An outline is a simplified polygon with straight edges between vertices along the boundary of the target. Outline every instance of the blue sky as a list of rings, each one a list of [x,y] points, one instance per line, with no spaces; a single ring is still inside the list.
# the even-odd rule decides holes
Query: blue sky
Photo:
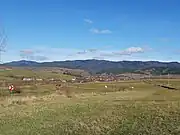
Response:
[[[141,60],[145,61],[149,60],[168,61],[180,61],[180,10],[180,0],[1,0],[0,7],[0,28],[5,30],[5,34],[7,35],[7,44],[5,50],[7,51],[2,54],[2,61],[6,62],[25,59],[29,60],[44,61],[73,60],[76,59],[101,59],[118,61],[125,60]]]

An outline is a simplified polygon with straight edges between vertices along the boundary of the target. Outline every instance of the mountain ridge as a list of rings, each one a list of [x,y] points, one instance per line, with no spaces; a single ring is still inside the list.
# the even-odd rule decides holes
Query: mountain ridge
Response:
[[[2,64],[0,64],[5,66],[20,67],[56,67],[65,68],[78,69],[82,69],[87,71],[93,74],[99,73],[103,73],[108,72],[110,73],[114,71],[115,70],[118,72],[116,73],[123,71],[121,72],[132,71],[141,70],[141,71],[145,70],[149,69],[147,70],[153,69],[154,71],[157,70],[155,69],[162,70],[157,72],[162,72],[164,70],[170,71],[171,72],[178,71],[178,75],[180,72],[180,63],[178,62],[169,62],[151,61],[116,61],[100,60],[92,59],[88,59],[86,60],[73,60],[59,61],[45,62],[27,61],[26,60],[14,61]]]

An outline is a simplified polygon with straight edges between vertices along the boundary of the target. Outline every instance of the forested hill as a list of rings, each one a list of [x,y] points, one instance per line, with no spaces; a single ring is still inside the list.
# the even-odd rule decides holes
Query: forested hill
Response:
[[[64,61],[44,62],[41,63],[33,61],[24,61],[26,60],[19,61],[15,61],[3,64],[4,66],[27,67],[57,67],[75,69],[82,69],[94,74],[95,73],[113,73],[115,74],[127,72],[140,72],[138,73],[145,72],[150,72],[154,74],[165,74],[169,73],[174,74],[180,74],[180,63],[176,62],[168,62],[148,61],[145,62],[141,61],[120,61],[116,62],[114,61],[98,60],[93,59],[89,60],[82,60]]]

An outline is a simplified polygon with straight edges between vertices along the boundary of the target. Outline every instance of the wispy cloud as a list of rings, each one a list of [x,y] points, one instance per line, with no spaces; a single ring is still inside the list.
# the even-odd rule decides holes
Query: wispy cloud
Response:
[[[130,56],[131,55],[139,53],[142,53],[146,51],[146,49],[141,47],[129,47],[129,48],[122,50],[118,51],[114,51],[106,50],[107,51],[103,50],[93,49],[89,49],[82,51],[77,52],[76,54],[81,55],[85,55],[89,54],[92,55],[96,55],[93,57],[116,57],[128,55]]]
[[[91,30],[90,28],[90,32],[97,34],[111,34],[113,32],[107,29],[101,30],[96,28],[92,28]]]
[[[104,57],[98,56],[96,57],[92,57],[92,59],[100,60],[104,60]]]
[[[143,53],[144,51],[144,49],[140,47],[131,47],[129,48],[128,48],[124,50],[119,52],[120,55],[131,55],[137,53]]]
[[[77,52],[77,54],[86,54],[87,52],[88,51],[85,50]]]
[[[163,38],[159,38],[159,41],[164,42],[169,42],[170,40],[170,38],[164,37]]]
[[[93,21],[89,19],[84,19],[85,22],[91,24],[93,23]]]
[[[33,56],[29,56],[28,59],[28,60],[39,61],[44,61],[50,59],[48,57],[39,55],[31,55]]]
[[[141,53],[145,52],[145,49],[140,47],[130,47],[124,50],[116,51],[108,52],[104,52],[100,53],[100,56],[111,57],[127,56],[130,56],[134,54]]]
[[[27,49],[25,50],[21,50],[20,53],[24,55],[34,54],[33,53],[35,52],[33,50]]]
[[[91,28],[89,31],[96,34],[110,34],[113,32],[111,30],[107,29],[101,29],[95,28]],[[84,23],[85,22],[89,24],[92,24],[94,22],[92,20],[88,19],[84,19]]]
[[[20,57],[24,59],[30,60],[41,61],[48,60],[48,57],[38,54],[36,53],[39,51],[35,50],[27,49],[25,50],[21,50],[20,53]]]
[[[98,51],[98,49],[88,49],[89,52],[93,53]]]
[[[146,52],[150,52],[148,50],[143,47],[137,47],[130,47],[125,49],[117,50],[112,48],[108,49],[101,47],[103,48],[88,48],[84,50],[73,48],[59,48],[45,47],[41,47],[19,50],[11,50],[3,55],[3,61],[8,61],[19,60],[23,59],[37,61],[54,61],[73,60],[93,59],[116,60],[129,60],[144,59],[142,58],[147,59],[146,55]],[[135,55],[137,54],[143,54],[141,55]]]
[[[94,53],[98,51],[98,49],[89,49],[85,50],[77,52],[77,54],[81,54]]]

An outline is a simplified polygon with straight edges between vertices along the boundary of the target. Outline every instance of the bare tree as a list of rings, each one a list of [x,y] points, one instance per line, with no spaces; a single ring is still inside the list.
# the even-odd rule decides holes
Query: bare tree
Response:
[[[0,63],[2,63],[2,53],[5,52],[5,48],[7,44],[7,37],[5,33],[4,29],[1,28],[0,31]]]

